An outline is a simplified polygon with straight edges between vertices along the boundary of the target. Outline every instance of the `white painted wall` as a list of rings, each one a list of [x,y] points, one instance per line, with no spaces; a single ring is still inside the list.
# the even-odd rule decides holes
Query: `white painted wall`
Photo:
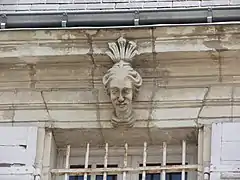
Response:
[[[218,123],[212,125],[212,129],[211,162],[211,168],[210,166],[211,173],[210,178],[211,176],[211,180],[228,179],[228,180],[235,179],[240,179],[240,152],[239,154],[240,146],[240,123]]]
[[[35,167],[34,169],[36,155],[37,139],[37,127],[0,127],[0,166],[0,180],[34,180]]]

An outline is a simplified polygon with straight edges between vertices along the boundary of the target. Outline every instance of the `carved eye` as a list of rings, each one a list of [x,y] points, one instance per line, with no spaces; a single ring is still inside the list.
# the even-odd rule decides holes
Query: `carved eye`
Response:
[[[112,94],[114,94],[118,93],[118,89],[116,88],[112,88],[111,91]]]
[[[131,93],[131,89],[129,88],[124,88],[123,91],[124,94],[130,94]]]

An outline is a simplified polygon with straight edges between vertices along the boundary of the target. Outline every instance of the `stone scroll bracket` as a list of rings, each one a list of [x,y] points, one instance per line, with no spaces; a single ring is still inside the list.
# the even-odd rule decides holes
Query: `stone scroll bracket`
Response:
[[[103,77],[103,83],[111,99],[114,110],[111,121],[114,127],[124,126],[125,127],[129,127],[133,126],[135,119],[135,115],[134,111],[132,107],[132,102],[137,95],[142,84],[142,78],[139,73],[132,68],[132,61],[134,57],[138,54],[137,47],[136,43],[132,41],[128,41],[121,36],[116,42],[109,43],[109,50],[105,53],[113,60],[114,64],[107,72]]]

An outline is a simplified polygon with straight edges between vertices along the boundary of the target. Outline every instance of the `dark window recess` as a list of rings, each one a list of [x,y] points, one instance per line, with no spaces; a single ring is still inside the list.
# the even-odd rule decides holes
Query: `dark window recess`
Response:
[[[166,173],[166,180],[181,180],[181,172],[175,172],[173,173]],[[146,180],[160,180],[161,178],[161,174],[157,173],[147,173],[146,176]],[[153,163],[149,164],[145,164],[148,166],[161,166],[161,164],[159,163]],[[167,163],[167,165],[181,165],[181,163]],[[139,180],[142,180],[142,174],[139,174]],[[187,180],[187,171],[185,174],[185,180]],[[138,165],[141,167],[144,165],[142,164]]]
[[[78,176],[78,175],[74,176],[69,176],[69,180],[84,180],[84,176],[82,175]],[[83,169],[84,167],[84,165],[70,165],[70,169]],[[89,174],[87,177],[87,180],[91,180],[91,176]],[[89,165],[88,168],[91,168],[91,165]]]
[[[171,173],[167,173],[166,176],[166,180],[181,180],[181,174],[183,173],[179,172],[175,172]],[[180,163],[167,163],[167,165],[171,166],[172,165],[183,165]],[[185,172],[185,180],[187,180],[187,172]],[[187,163],[186,164],[187,166]]]
[[[117,174],[108,174],[107,176],[107,180],[117,180]],[[108,164],[107,167],[110,168],[116,168],[119,166],[115,164]],[[103,180],[103,175],[96,175],[96,180]],[[100,168],[104,168],[104,165],[98,165],[95,167]]]

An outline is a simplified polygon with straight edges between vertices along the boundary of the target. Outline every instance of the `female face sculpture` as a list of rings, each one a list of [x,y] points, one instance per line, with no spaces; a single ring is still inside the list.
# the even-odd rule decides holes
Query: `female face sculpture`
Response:
[[[138,72],[135,71],[131,66],[132,58],[138,53],[136,49],[136,43],[129,41],[127,42],[125,38],[120,37],[116,43],[109,43],[109,49],[111,50],[106,52],[108,56],[112,59],[114,63],[113,67],[109,69],[103,78],[103,83],[111,99],[114,108],[114,112],[112,116],[112,122],[114,126],[125,125],[132,126],[135,119],[134,113],[132,109],[132,102],[142,84],[142,79]]]
[[[103,82],[108,91],[108,95],[109,93],[114,108],[114,112],[113,116],[112,121],[115,121],[115,124],[122,124],[120,123],[131,124],[134,120],[134,114],[132,108],[132,103],[133,99],[136,95],[142,83],[142,79],[140,75],[131,67],[129,63],[126,63],[122,61],[119,61],[121,62],[115,64],[107,73],[103,78]]]
[[[110,96],[112,103],[114,107],[118,113],[125,113],[127,114],[130,109],[131,111],[131,107],[133,96],[132,87],[132,83],[130,79],[126,77],[119,77],[121,78],[116,78],[111,81],[110,84]]]

